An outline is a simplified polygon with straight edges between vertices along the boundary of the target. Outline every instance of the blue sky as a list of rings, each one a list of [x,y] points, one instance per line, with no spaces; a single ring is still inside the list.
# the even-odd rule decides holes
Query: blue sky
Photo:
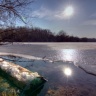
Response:
[[[35,2],[31,4],[30,3],[29,9],[30,7],[30,11],[27,12],[29,16],[29,17],[33,17],[34,18],[29,18],[30,25],[31,23],[35,28],[35,26],[38,27],[46,29],[50,29],[53,32],[57,33],[61,30],[64,30],[67,34],[81,37],[96,37],[96,0],[35,0]],[[72,6],[74,10],[74,14],[72,16],[71,15],[69,19],[64,17],[64,10],[65,10],[67,6]]]

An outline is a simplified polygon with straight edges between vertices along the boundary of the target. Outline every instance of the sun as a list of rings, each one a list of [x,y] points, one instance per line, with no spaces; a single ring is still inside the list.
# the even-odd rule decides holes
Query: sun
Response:
[[[64,12],[65,16],[69,17],[70,16],[74,14],[74,10],[72,6],[69,6],[65,8]]]

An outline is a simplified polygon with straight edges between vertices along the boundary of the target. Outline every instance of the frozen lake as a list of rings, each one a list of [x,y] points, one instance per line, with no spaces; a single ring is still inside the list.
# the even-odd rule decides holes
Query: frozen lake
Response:
[[[15,63],[27,68],[28,69],[32,71],[36,71],[46,78],[48,81],[45,85],[41,91],[37,96],[77,96],[96,96],[96,91],[95,93],[96,87],[96,75],[95,77],[96,71],[96,43],[15,43],[12,45],[13,44],[4,45],[0,46],[0,53],[1,57],[9,59],[7,58],[15,59],[9,56],[7,56],[6,55],[21,56],[19,57],[27,58],[27,59],[23,59],[26,61],[31,59],[36,61],[35,62],[23,62],[23,60],[21,58],[22,62],[16,61],[15,62]],[[64,73],[65,68],[70,68],[70,69],[72,72],[71,76],[66,76],[65,71]],[[72,93],[75,95],[70,95]],[[3,56],[1,55],[5,55],[5,56]],[[68,94],[70,94],[69,95],[65,95]],[[63,95],[60,94],[62,93]]]

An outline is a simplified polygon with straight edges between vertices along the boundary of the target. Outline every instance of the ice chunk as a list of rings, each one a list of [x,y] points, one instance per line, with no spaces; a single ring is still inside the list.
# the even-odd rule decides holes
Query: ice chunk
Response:
[[[10,65],[4,64],[0,66],[3,70],[7,70],[9,66]]]
[[[0,58],[0,62],[4,61],[2,60],[4,59]]]
[[[32,74],[27,73],[29,72],[23,72],[22,71],[21,76],[25,81],[30,81],[34,79],[36,77]]]
[[[5,73],[4,74],[8,73],[7,74],[11,80],[13,80],[13,83],[20,87],[21,88],[25,88],[23,87],[27,85],[25,84],[29,84],[28,83],[36,78],[40,77],[40,74],[39,76],[37,72],[34,73],[28,70],[27,69],[13,63],[2,60],[4,61],[0,63],[0,70]],[[44,82],[47,80],[43,79],[40,79],[39,84],[40,82],[40,85],[42,80],[42,84],[44,80]],[[15,79],[16,81],[15,83],[14,81]],[[38,86],[38,83],[37,84]]]
[[[19,72],[18,68],[12,67],[12,66],[8,68],[7,71],[8,72],[13,76],[16,76],[14,75],[19,74]]]

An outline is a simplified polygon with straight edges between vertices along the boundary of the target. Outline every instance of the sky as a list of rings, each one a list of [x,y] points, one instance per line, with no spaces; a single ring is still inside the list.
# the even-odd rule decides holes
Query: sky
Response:
[[[57,33],[62,30],[64,30],[67,34],[75,36],[83,37],[96,38],[96,0],[35,0],[36,1],[29,5],[29,7],[30,10],[26,12],[28,13],[26,14],[28,14],[30,18],[29,19],[30,24],[31,24],[35,27],[39,27],[45,29],[50,29],[52,32]],[[69,6],[71,6],[72,7],[74,11],[72,15],[73,16],[68,17],[64,16],[65,9]]]

